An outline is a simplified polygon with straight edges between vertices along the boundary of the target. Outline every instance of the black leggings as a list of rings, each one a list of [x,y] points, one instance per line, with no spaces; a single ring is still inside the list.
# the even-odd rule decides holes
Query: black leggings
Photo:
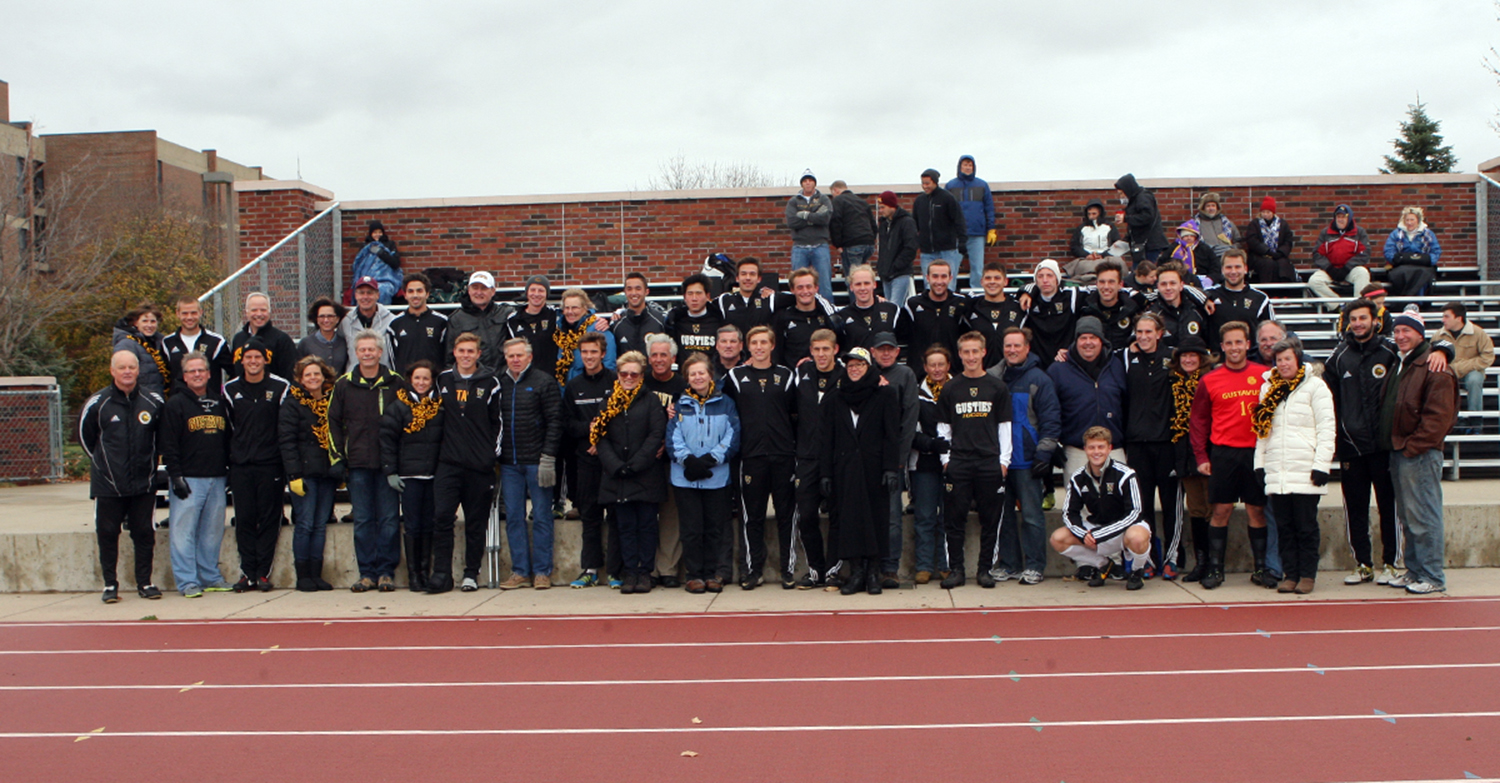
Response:
[[[1319,557],[1320,533],[1317,517],[1319,496],[1315,495],[1297,494],[1278,494],[1269,496],[1274,518],[1278,527],[1279,545],[1284,577],[1291,580],[1316,578]]]

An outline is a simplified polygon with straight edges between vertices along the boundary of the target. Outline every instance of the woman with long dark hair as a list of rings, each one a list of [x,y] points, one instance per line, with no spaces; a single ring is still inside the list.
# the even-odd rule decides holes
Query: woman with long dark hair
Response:
[[[169,368],[160,330],[162,318],[154,306],[146,302],[130,311],[117,322],[113,330],[113,351],[125,350],[135,354],[139,363],[138,388],[164,396],[171,383]]]
[[[390,486],[400,494],[409,590],[416,592],[426,592],[435,504],[434,484],[442,439],[442,417],[441,398],[435,387],[436,372],[431,363],[425,359],[414,362],[407,370],[405,387],[397,391],[395,400],[381,421],[381,451],[382,469]]]

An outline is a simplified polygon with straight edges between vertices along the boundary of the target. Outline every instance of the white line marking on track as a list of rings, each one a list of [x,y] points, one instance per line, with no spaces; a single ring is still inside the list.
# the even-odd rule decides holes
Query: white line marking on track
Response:
[[[303,737],[376,736],[522,736],[744,733],[853,732],[878,731],[1035,728],[1039,725],[1028,720],[978,723],[753,726],[714,726],[634,727],[629,728],[591,727],[570,728],[408,729],[245,730],[121,731],[98,735],[99,739],[122,738]],[[1089,728],[1102,727],[1239,724],[1306,722],[1327,722],[1385,720],[1382,716],[1370,714],[1291,715],[1080,720],[1076,721],[1041,721],[1040,725],[1047,728]],[[1500,711],[1391,714],[1398,719],[1452,719],[1500,717]],[[64,732],[2,732],[0,739],[19,739],[76,738],[82,731]]]
[[[560,622],[598,621],[720,619],[796,617],[932,616],[983,614],[1031,614],[1159,610],[1194,610],[1238,608],[1303,609],[1322,607],[1382,605],[1431,605],[1448,606],[1460,603],[1500,603],[1500,596],[1444,597],[1428,601],[1408,598],[1226,603],[1156,604],[1049,607],[1000,607],[792,611],[770,612],[727,612],[600,614],[342,618],[334,617],[264,619],[225,618],[205,620],[163,620],[152,623],[154,627],[178,626],[271,625],[343,625],[415,623]],[[140,628],[142,623],[133,620],[83,621],[0,621],[0,628],[95,627]]]
[[[277,653],[340,652],[393,652],[536,651],[681,648],[786,647],[809,646],[995,643],[993,637],[955,637],[951,638],[712,641],[552,644],[343,646],[279,647]],[[1118,640],[1191,639],[1262,637],[1265,631],[1251,631],[1143,634],[1058,635],[1007,637],[1006,643],[1110,641]],[[0,650],[0,656],[166,654],[192,654],[263,653],[264,647],[224,647],[220,648],[159,648]],[[1500,626],[1467,626],[1463,627],[1427,627],[1283,630],[1274,632],[1277,637],[1302,636],[1484,632],[1500,631]]]
[[[577,687],[779,684],[794,684],[976,681],[1110,677],[1196,676],[1342,672],[1392,672],[1500,668],[1500,662],[1475,663],[1366,665],[1326,667],[1314,670],[1294,667],[1170,670],[1102,671],[925,675],[888,675],[797,677],[624,679],[596,680],[377,682],[260,683],[182,684],[17,685],[0,686],[0,692],[133,691],[266,690],[367,689],[441,688]]]

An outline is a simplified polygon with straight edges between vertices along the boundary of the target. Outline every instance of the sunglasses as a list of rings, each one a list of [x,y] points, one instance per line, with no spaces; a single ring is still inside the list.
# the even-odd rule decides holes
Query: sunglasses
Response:
[[[639,378],[643,375],[641,372],[633,371],[621,371],[616,374],[621,378]]]

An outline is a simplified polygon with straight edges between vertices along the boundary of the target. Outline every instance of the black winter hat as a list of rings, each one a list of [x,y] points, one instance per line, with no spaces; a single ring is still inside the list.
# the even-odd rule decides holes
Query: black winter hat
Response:
[[[242,359],[245,353],[252,351],[259,352],[264,360],[269,352],[265,343],[258,336],[251,336],[240,349],[240,355]]]
[[[941,174],[935,169],[929,168],[922,172],[921,178],[931,179],[936,183],[941,183]]]
[[[1189,335],[1180,339],[1178,346],[1174,349],[1173,354],[1174,358],[1186,353],[1197,353],[1207,357],[1212,355],[1207,345],[1202,338],[1195,335]]]
[[[1078,319],[1075,329],[1075,339],[1079,336],[1086,334],[1090,334],[1095,336],[1102,340],[1106,339],[1102,324],[1099,318],[1095,316],[1084,316]]]

